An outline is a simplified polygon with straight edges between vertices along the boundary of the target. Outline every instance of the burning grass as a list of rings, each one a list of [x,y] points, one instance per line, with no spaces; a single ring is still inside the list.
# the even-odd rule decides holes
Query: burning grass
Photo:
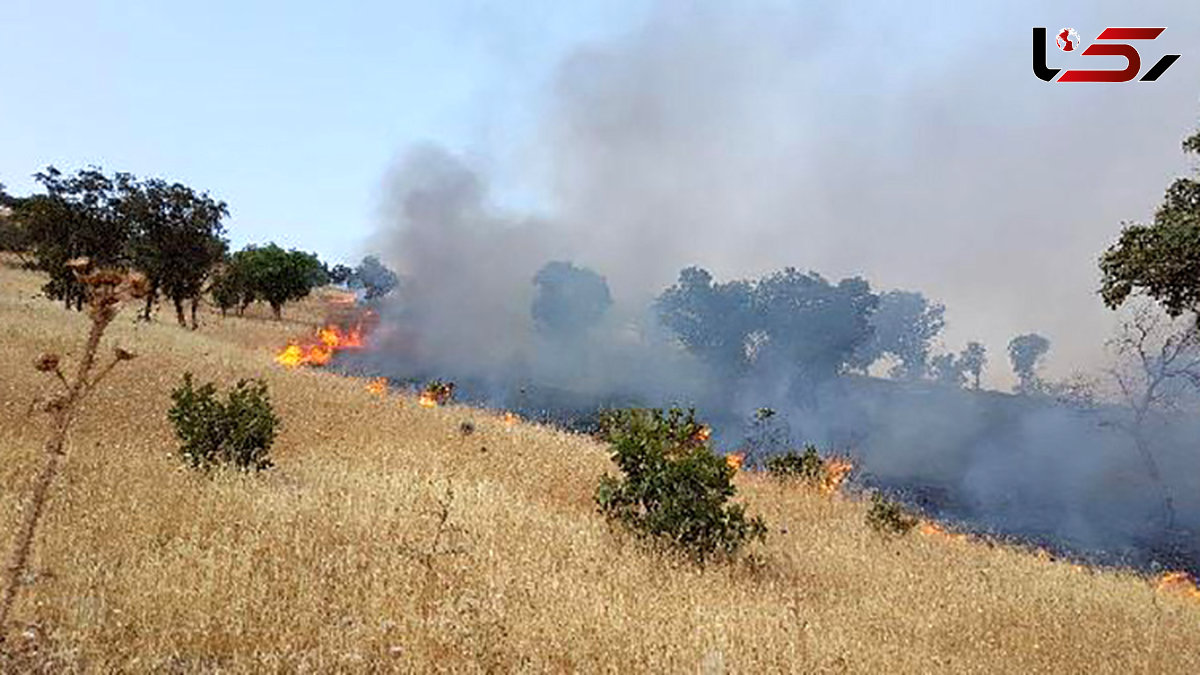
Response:
[[[737,475],[738,495],[773,527],[760,563],[697,569],[622,543],[594,512],[590,490],[609,466],[606,450],[589,439],[475,414],[476,431],[463,437],[453,404],[436,411],[386,403],[364,388],[364,381],[314,369],[284,370],[261,356],[297,325],[209,315],[197,333],[118,319],[108,331],[138,356],[139,368],[117,369],[83,408],[72,435],[71,459],[58,483],[13,618],[21,651],[37,662],[0,661],[0,672],[22,672],[47,663],[55,671],[555,671],[693,672],[722,665],[729,672],[1200,672],[1200,605],[1132,574],[1079,571],[1002,545],[948,544],[939,536],[877,537],[864,522],[866,503],[831,498],[747,471]],[[28,365],[43,350],[74,357],[87,319],[32,296],[42,281],[35,275],[0,268],[0,550],[8,550],[17,527],[20,500],[36,473],[47,422],[26,417],[30,394],[45,383]],[[224,474],[205,480],[178,469],[167,411],[170,393],[184,369],[227,385],[244,376],[267,379],[283,427],[272,452],[277,467],[255,481]],[[314,303],[309,311],[318,321],[325,309]]]
[[[388,394],[388,382],[386,378],[382,377],[369,379],[364,388],[369,392],[377,396],[384,397]]]
[[[281,365],[291,368],[303,366],[321,367],[327,365],[338,351],[361,349],[364,345],[363,332],[361,326],[345,328],[334,325],[327,325],[318,329],[311,339],[300,341],[291,341],[276,353],[275,361]]]
[[[725,461],[728,466],[735,471],[740,471],[745,463],[745,452],[736,452],[725,455]]]
[[[837,492],[853,470],[855,465],[847,459],[835,457],[825,460],[825,468],[818,487],[821,494],[831,495]]]
[[[815,487],[820,494],[827,496],[838,494],[841,488],[855,468],[853,463],[849,458],[835,455],[821,457],[815,446],[809,445],[801,453],[793,450],[774,456],[767,460],[765,467],[769,474],[785,481],[797,480]]]
[[[932,521],[925,521],[919,525],[918,530],[922,535],[943,541],[949,542],[964,543],[970,540],[967,534],[950,531],[940,524]]]
[[[427,384],[421,392],[418,398],[418,403],[421,407],[428,408],[435,408],[441,405],[448,404],[453,398],[455,386],[453,382],[446,382],[435,379]]]
[[[1174,595],[1200,602],[1200,588],[1192,577],[1185,572],[1179,571],[1172,571],[1160,575],[1155,581],[1155,589],[1160,593]]]

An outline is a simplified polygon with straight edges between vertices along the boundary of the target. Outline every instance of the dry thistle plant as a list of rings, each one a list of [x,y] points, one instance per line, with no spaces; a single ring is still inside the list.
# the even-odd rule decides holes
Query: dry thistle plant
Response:
[[[131,360],[135,355],[119,347],[114,348],[111,360],[93,376],[102,336],[125,302],[144,297],[149,289],[146,278],[140,274],[110,269],[93,270],[87,258],[76,258],[66,264],[85,287],[91,324],[86,344],[72,379],[64,375],[60,355],[52,353],[42,353],[34,362],[34,369],[55,376],[61,386],[59,391],[38,406],[51,417],[51,433],[44,447],[44,463],[34,482],[4,576],[3,594],[0,598],[0,646],[4,640],[10,613],[25,575],[38,524],[45,508],[51,486],[60,469],[65,455],[64,446],[72,422],[80,404],[119,362]]]

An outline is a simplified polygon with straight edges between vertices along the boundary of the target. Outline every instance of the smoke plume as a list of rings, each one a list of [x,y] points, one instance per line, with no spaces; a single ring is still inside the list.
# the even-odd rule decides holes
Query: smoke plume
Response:
[[[396,378],[453,377],[473,383],[480,401],[516,407],[531,388],[566,408],[629,400],[644,403],[695,402],[731,426],[762,404],[785,412],[793,437],[858,449],[867,473],[891,485],[917,483],[948,491],[933,500],[948,513],[1003,530],[1116,549],[1137,548],[1156,506],[1140,479],[1111,484],[1140,471],[1126,441],[1087,414],[994,393],[962,394],[866,379],[824,385],[813,403],[799,405],[784,388],[743,386],[731,400],[712,393],[723,386],[654,320],[651,301],[689,265],[700,265],[722,280],[753,277],[790,266],[836,278],[861,276],[879,291],[910,288],[945,306],[944,352],[978,339],[989,351],[984,386],[1012,386],[1004,351],[1011,337],[1035,331],[1051,339],[1048,377],[1097,368],[1114,321],[1097,296],[1097,259],[1127,220],[1148,220],[1169,180],[1187,169],[1178,143],[1197,124],[1200,32],[1192,2],[1143,2],[1134,10],[1116,2],[1008,3],[985,9],[968,5],[861,3],[800,8],[788,3],[660,3],[645,24],[610,42],[580,46],[557,67],[530,151],[535,169],[522,174],[542,200],[538,216],[511,214],[494,202],[488,179],[469,159],[426,145],[405,152],[387,177],[379,242],[405,281],[384,312],[386,337],[367,359],[373,369]],[[1107,26],[1167,26],[1161,39],[1141,45],[1144,68],[1166,52],[1184,55],[1158,82],[1094,85],[1044,83],[1031,73],[1031,27],[1075,27],[1086,42]],[[567,261],[603,276],[614,304],[597,324],[568,338],[539,333],[531,316],[535,274],[550,261]],[[1163,460],[1176,472],[1196,469],[1187,434],[1161,435]],[[1051,67],[1120,67],[1050,48]],[[1200,528],[1200,504],[1180,504],[1189,526]],[[736,443],[736,429],[728,428],[717,439]]]

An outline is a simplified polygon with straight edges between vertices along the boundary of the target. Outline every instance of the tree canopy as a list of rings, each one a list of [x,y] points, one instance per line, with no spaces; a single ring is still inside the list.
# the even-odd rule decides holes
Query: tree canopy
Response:
[[[1142,293],[1156,300],[1173,317],[1200,310],[1200,181],[1182,176],[1169,186],[1151,224],[1131,224],[1123,229],[1118,241],[1103,254],[1100,261],[1102,276],[1101,295],[1107,306],[1114,309],[1123,304],[1132,293]],[[1185,153],[1200,154],[1200,132],[1183,141]]]
[[[4,185],[0,183],[0,251],[22,253],[27,252],[30,246],[27,231],[16,216],[16,209],[22,204],[20,200],[6,193]]]
[[[199,297],[214,265],[223,259],[227,244],[223,237],[225,230],[220,220],[229,214],[226,204],[178,183],[168,183],[160,179],[150,179],[140,183],[128,182],[120,187],[120,216],[128,221],[131,233],[130,262],[147,276],[151,288],[143,315],[148,320],[155,297],[160,293],[173,301],[178,322],[185,325],[183,302],[193,300],[192,326],[195,327],[195,302]]]
[[[338,263],[331,267],[327,265],[325,272],[331,284],[349,286],[354,279],[355,271],[354,269],[344,264]]]
[[[52,166],[33,176],[46,192],[18,200],[6,200],[15,204],[13,217],[20,229],[21,245],[32,252],[35,266],[51,276],[44,289],[48,296],[78,309],[82,306],[83,290],[65,263],[73,258],[86,257],[99,266],[134,267],[146,275],[150,288],[143,316],[148,319],[157,296],[164,295],[174,302],[178,322],[185,324],[183,303],[192,301],[192,323],[195,327],[195,308],[211,268],[221,259],[226,245],[221,220],[229,214],[225,204],[181,184],[155,179],[140,181],[130,173],[106,174],[95,166],[67,176]]]
[[[889,374],[898,379],[919,379],[927,374],[931,343],[941,332],[945,325],[943,304],[931,303],[922,293],[900,290],[895,290],[880,294],[877,309],[871,314],[870,323],[874,333],[860,352],[859,357],[869,364],[886,354],[896,358],[896,364]],[[944,372],[946,364],[943,360],[942,367]]]
[[[970,382],[974,389],[979,389],[982,370],[986,362],[986,349],[981,343],[972,341],[968,343],[964,349],[956,355],[952,353],[944,353],[930,358],[928,370],[933,379],[942,384],[958,387],[963,387]]]
[[[119,189],[135,180],[128,174],[116,174],[112,179],[97,168],[82,169],[73,176],[66,176],[52,166],[33,176],[47,192],[30,196],[22,201],[15,215],[24,227],[35,261],[35,267],[48,274],[50,278],[44,289],[49,298],[63,301],[67,307],[82,308],[85,296],[84,289],[66,264],[69,260],[85,256],[98,266],[125,266],[128,261],[128,245],[133,232],[130,221],[122,216],[119,209]]]
[[[689,267],[681,271],[677,283],[666,289],[656,300],[655,308],[662,324],[673,331],[684,347],[723,375],[736,376],[744,372],[749,363],[749,340],[752,332],[757,328],[756,311],[753,299],[754,286],[749,281],[714,282],[710,273],[698,267]]]
[[[222,262],[216,266],[212,274],[208,289],[211,299],[224,316],[230,309],[236,309],[239,316],[255,299],[255,294],[249,282],[247,270],[245,264],[237,264],[245,259],[235,254],[225,256]]]
[[[957,387],[962,387],[967,381],[966,367],[961,358],[952,353],[945,353],[934,356],[929,360],[928,369],[934,380],[945,385]]]
[[[262,300],[270,305],[276,319],[281,318],[284,304],[307,297],[312,289],[326,283],[324,268],[315,254],[292,249],[287,251],[272,242],[265,246],[250,245],[230,257],[231,273],[238,287],[238,294],[244,305],[253,300]]]
[[[546,264],[534,275],[535,294],[532,304],[531,313],[538,331],[559,337],[577,335],[586,331],[600,321],[612,304],[609,288],[604,277],[589,269],[575,266],[570,262],[554,261]]]
[[[815,383],[858,365],[854,355],[871,336],[869,317],[879,300],[862,278],[845,279],[834,285],[815,272],[802,273],[790,267],[755,281],[741,280],[715,284],[709,272],[692,266],[681,272],[678,282],[664,291],[655,302],[658,316],[688,350],[717,370],[722,377],[743,375],[753,364],[772,370],[783,368],[802,383]]]
[[[977,390],[981,387],[981,374],[987,362],[986,349],[984,345],[975,341],[970,341],[960,355],[959,361],[963,368],[964,373],[968,374],[972,379],[973,388]]]
[[[1009,357],[1014,371],[1018,378],[1017,392],[1022,393],[1034,393],[1041,390],[1041,382],[1037,373],[1037,369],[1042,359],[1049,350],[1051,341],[1035,332],[1014,337],[1009,343],[1008,348]]]
[[[388,268],[375,256],[366,256],[347,278],[351,285],[363,287],[365,298],[369,300],[385,296],[399,285],[399,280],[396,274]],[[343,275],[342,270],[337,270],[339,277]]]
[[[838,374],[848,367],[856,365],[854,355],[872,336],[869,318],[880,300],[870,290],[869,284],[861,278],[848,278],[832,284],[815,272],[802,273],[790,267],[765,277],[756,284],[753,295],[756,317],[764,337],[758,358],[791,366],[807,382],[817,382]]]

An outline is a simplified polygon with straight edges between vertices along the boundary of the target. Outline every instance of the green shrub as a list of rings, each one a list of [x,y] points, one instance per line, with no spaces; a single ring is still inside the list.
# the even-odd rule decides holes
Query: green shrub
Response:
[[[167,413],[181,442],[180,454],[189,465],[198,469],[209,469],[218,465],[231,465],[242,470],[263,470],[273,465],[267,454],[275,438],[279,420],[271,408],[266,384],[260,380],[240,380],[222,402],[218,397],[216,387],[212,382],[195,389],[190,373],[185,373],[182,385],[172,392],[173,407]]]
[[[773,476],[781,478],[796,478],[815,484],[820,482],[824,479],[826,472],[826,463],[821,457],[816,447],[810,444],[806,446],[803,452],[799,453],[793,450],[769,458],[765,463],[767,471]]]
[[[620,522],[640,535],[671,544],[701,564],[714,555],[732,556],[749,540],[765,538],[766,526],[760,517],[747,518],[743,506],[727,502],[736,492],[731,480],[736,471],[708,448],[708,428],[696,421],[693,411],[632,409],[606,413],[602,421],[602,437],[612,446],[612,458],[622,472],[623,477],[603,476],[594,495],[601,512],[611,519]]]
[[[866,522],[873,529],[883,534],[891,534],[904,535],[918,524],[918,518],[908,513],[897,503],[876,492],[872,497],[872,504],[866,515]]]

